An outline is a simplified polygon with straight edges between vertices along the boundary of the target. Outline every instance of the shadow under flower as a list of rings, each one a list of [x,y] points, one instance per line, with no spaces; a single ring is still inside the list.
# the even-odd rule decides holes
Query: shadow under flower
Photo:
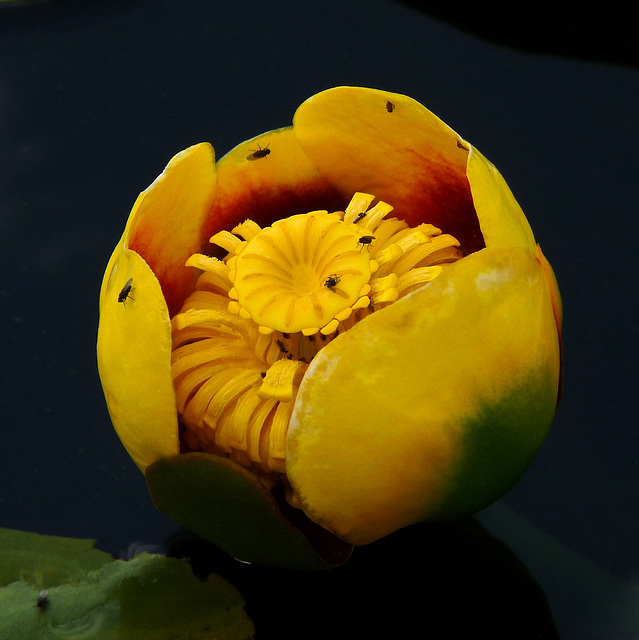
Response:
[[[399,531],[373,544],[357,548],[347,563],[333,570],[318,572],[280,570],[239,563],[211,544],[182,531],[167,542],[167,554],[189,559],[196,574],[203,578],[211,572],[219,573],[237,587],[246,600],[246,608],[260,638],[278,638],[323,637],[366,637],[375,633],[382,637],[431,636],[445,629],[445,637],[474,637],[483,630],[492,638],[549,640],[559,638],[545,595],[526,567],[506,545],[492,535],[473,517],[460,522],[445,524],[418,524]]]

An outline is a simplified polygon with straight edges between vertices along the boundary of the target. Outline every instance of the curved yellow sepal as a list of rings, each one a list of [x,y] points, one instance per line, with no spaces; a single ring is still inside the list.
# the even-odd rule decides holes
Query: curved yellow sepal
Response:
[[[217,180],[214,149],[208,142],[191,146],[174,156],[160,175],[137,199],[129,218],[124,234],[126,248],[137,252],[150,267],[160,283],[171,315],[177,313],[187,292],[191,290],[197,274],[195,270],[183,268],[186,261],[193,253],[201,252],[209,244],[206,223],[216,196]]]
[[[158,280],[143,259],[135,252],[125,249],[121,240],[112,256],[104,277],[100,298],[100,318],[97,350],[99,371],[109,412],[116,431],[129,454],[142,471],[156,460],[179,453],[178,429],[174,387],[171,376],[171,328],[168,311]]]
[[[530,226],[520,206],[514,197],[506,182],[495,166],[473,147],[469,145],[469,153],[466,171],[482,234],[487,247],[523,247],[535,252],[536,243]]]
[[[464,175],[467,151],[456,143],[462,140],[451,128],[417,101],[404,95],[373,89],[357,87],[338,87],[315,94],[299,106],[292,121],[295,134],[302,147],[323,173],[348,194],[362,190],[394,205],[392,195],[403,198],[409,194],[403,193],[410,185],[428,183],[437,189],[437,179],[444,173]],[[368,185],[376,180],[384,189],[391,188],[393,184],[383,184],[392,178],[401,185],[387,200],[379,190]],[[434,168],[434,174],[426,175],[424,168]],[[387,110],[388,102],[393,105],[392,113]],[[353,189],[354,184],[363,185],[361,189]]]
[[[455,263],[427,286],[367,318],[325,347],[312,361],[298,394],[287,441],[287,474],[308,516],[351,543],[363,545],[411,523],[448,513],[472,512],[509,490],[543,441],[555,410],[560,366],[557,329],[544,273],[535,255],[522,248],[483,250]],[[482,449],[482,430],[497,442],[516,443],[512,452],[501,447]],[[526,405],[528,394],[511,404],[522,384],[534,386],[535,407]],[[485,490],[482,495],[465,495],[482,473]],[[482,418],[492,413],[501,412],[497,421]]]
[[[171,318],[180,308],[199,274],[184,266],[190,255],[210,252],[208,240],[220,232],[231,234],[249,218],[256,230],[277,220],[313,210],[342,211],[354,192],[369,192],[393,206],[395,215],[413,226],[427,222],[458,238],[464,258],[448,266],[429,284],[367,317],[323,347],[309,365],[297,396],[286,443],[286,474],[307,516],[350,543],[365,544],[416,521],[465,515],[483,507],[509,489],[526,467],[546,434],[555,409],[561,376],[561,300],[553,272],[539,249],[524,214],[497,169],[433,113],[408,96],[358,87],[337,87],[317,94],[298,107],[292,127],[272,131],[238,145],[216,164],[212,146],[197,144],[175,156],[155,182],[137,198],[123,235],[107,267],[100,296],[98,364],[108,406],[117,434],[141,470],[167,467],[182,478],[177,409],[171,370]],[[339,296],[341,275],[330,270],[317,281],[321,294]],[[333,324],[348,317],[330,313],[336,320],[304,329],[304,335],[333,333]],[[368,306],[375,293],[359,288],[355,308]],[[236,306],[240,297],[236,282],[230,296]],[[202,456],[193,468],[198,472],[207,463]],[[269,334],[272,328],[259,326],[260,333]],[[182,507],[179,490],[174,504]]]
[[[412,226],[426,221],[459,239],[465,254],[484,247],[466,176],[468,144],[446,124],[417,101],[404,95],[373,89],[357,87],[336,87],[322,92],[308,99],[295,111],[293,129],[302,148],[321,173],[349,199],[355,192],[367,192],[394,207],[394,214]]]
[[[171,335],[170,312],[179,308],[198,272],[183,267],[186,259],[206,242],[202,229],[215,196],[216,184],[215,158],[212,146],[206,142],[188,148],[173,157],[162,173],[136,200],[122,237],[107,265],[100,295],[100,318],[97,347],[99,372],[111,418],[117,433],[132,458],[141,470],[160,458],[177,454],[179,447],[175,392],[171,375]]]
[[[218,188],[215,201],[210,213],[209,235],[213,235],[219,231],[232,229],[249,218],[264,228],[279,219],[316,209],[337,209],[346,205],[349,200],[337,199],[335,190],[303,151],[293,132],[292,126],[268,132],[237,145],[217,162]],[[270,151],[268,155],[255,158],[255,153],[261,149]]]

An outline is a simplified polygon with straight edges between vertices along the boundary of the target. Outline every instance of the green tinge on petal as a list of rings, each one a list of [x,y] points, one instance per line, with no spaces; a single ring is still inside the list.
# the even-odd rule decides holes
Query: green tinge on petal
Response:
[[[535,254],[523,248],[482,250],[455,263],[429,285],[365,319],[327,345],[312,361],[299,391],[287,440],[287,474],[308,516],[353,544],[364,544],[419,520],[472,513],[511,488],[543,441],[555,411],[560,367],[557,327],[543,269]],[[479,482],[476,491],[465,484]]]
[[[445,520],[463,517],[485,508],[510,490],[521,478],[546,436],[555,412],[557,393],[557,377],[553,367],[541,368],[521,380],[518,386],[504,394],[497,403],[480,404],[473,415],[461,420],[459,427],[463,435],[460,444],[461,458],[456,461],[453,472],[447,480],[446,487],[438,509],[427,517],[431,520]]]
[[[347,561],[352,547],[305,519],[300,523],[305,535],[284,516],[281,507],[254,475],[228,459],[203,453],[189,453],[158,461],[147,469],[146,475],[153,499],[159,509],[194,533],[220,547],[233,557],[246,562],[292,569],[327,569]],[[298,518],[302,515],[291,508],[291,515]]]

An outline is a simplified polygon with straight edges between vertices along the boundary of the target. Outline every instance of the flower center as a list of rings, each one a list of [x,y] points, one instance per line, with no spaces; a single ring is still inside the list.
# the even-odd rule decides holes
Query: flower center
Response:
[[[228,294],[238,302],[230,308],[254,321],[263,333],[275,331],[313,335],[319,331],[325,334],[334,333],[340,321],[345,320],[355,308],[363,308],[369,305],[370,278],[378,264],[358,248],[361,232],[356,226],[345,223],[339,216],[321,210],[280,220],[255,235],[247,243],[235,248],[238,255],[227,262],[234,285]]]
[[[173,320],[172,368],[184,449],[224,455],[255,471],[267,485],[286,473],[286,435],[297,391],[310,361],[324,345],[368,315],[430,282],[448,265],[461,257],[458,240],[427,223],[411,228],[402,219],[386,218],[393,208],[381,201],[370,209],[374,196],[357,192],[344,212],[315,211],[282,219],[263,229],[251,220],[214,235],[210,241],[229,252],[223,260],[195,253],[185,265],[202,270],[195,289]]]

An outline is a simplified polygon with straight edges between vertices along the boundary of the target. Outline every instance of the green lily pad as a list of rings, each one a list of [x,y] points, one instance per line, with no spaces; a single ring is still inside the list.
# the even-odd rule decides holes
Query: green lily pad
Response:
[[[0,529],[0,584],[0,637],[15,640],[169,640],[206,640],[213,639],[244,640],[254,637],[254,627],[244,610],[244,599],[231,584],[213,573],[204,583],[196,579],[188,564],[177,559],[143,553],[128,561],[114,560],[108,555],[92,548],[92,541],[60,538]]]
[[[79,580],[89,572],[96,570],[113,560],[110,554],[95,549],[93,540],[65,538],[41,535],[34,533],[0,528],[0,588],[16,581],[21,581],[39,589],[47,588]]]
[[[228,459],[204,453],[188,453],[159,460],[146,469],[147,482],[157,507],[171,518],[199,536],[213,543],[235,558],[246,562],[283,568],[316,570],[332,568],[345,562],[351,554],[352,546],[310,521],[301,511],[291,508],[282,500],[278,501],[250,472]]]

